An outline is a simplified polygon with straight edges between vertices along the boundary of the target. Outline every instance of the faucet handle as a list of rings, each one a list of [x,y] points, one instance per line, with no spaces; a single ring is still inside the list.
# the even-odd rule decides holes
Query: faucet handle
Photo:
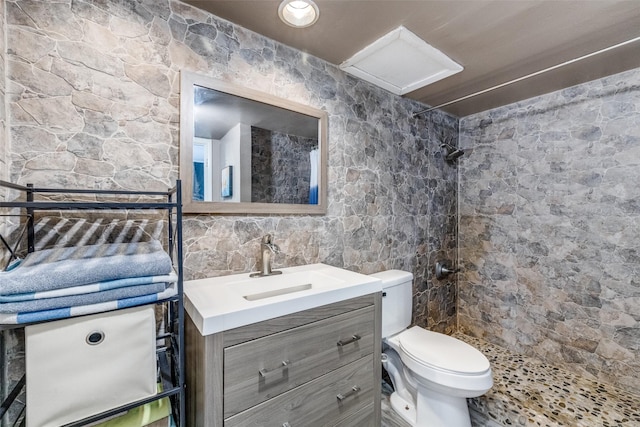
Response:
[[[267,234],[263,236],[261,244],[267,247],[272,253],[277,254],[281,252],[279,246],[272,242],[272,236],[271,234]]]
[[[440,261],[436,263],[435,272],[437,280],[438,279],[443,279],[447,276],[451,274],[460,272],[460,268],[449,268],[444,261]]]
[[[269,244],[265,244],[271,251],[273,254],[277,254],[281,253],[279,246],[273,243],[267,243]]]

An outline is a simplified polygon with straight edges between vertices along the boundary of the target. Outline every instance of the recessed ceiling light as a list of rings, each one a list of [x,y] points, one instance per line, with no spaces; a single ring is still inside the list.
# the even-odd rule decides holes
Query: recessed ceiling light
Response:
[[[293,27],[300,28],[304,28],[313,25],[318,20],[319,14],[319,10],[316,4],[311,0],[283,0],[278,9],[278,13],[282,21]]]

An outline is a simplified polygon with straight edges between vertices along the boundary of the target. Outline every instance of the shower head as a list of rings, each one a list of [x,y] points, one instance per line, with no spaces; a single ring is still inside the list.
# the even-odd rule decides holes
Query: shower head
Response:
[[[454,151],[448,152],[445,156],[445,160],[449,162],[452,162],[456,160],[461,156],[464,154],[464,150],[460,149],[455,149]]]
[[[457,160],[458,158],[464,154],[464,150],[462,149],[457,148],[449,143],[451,141],[449,140],[440,145],[442,149],[443,147],[446,151],[446,155],[445,153],[444,157],[447,162],[453,162]]]

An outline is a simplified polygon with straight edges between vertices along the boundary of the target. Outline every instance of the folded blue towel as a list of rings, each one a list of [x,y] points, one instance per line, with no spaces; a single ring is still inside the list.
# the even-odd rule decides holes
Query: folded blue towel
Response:
[[[127,278],[166,275],[172,271],[171,260],[158,241],[149,242],[121,243],[47,249],[31,253],[16,267],[8,271],[0,272],[0,295],[4,296],[59,289]]]
[[[6,295],[0,295],[0,304],[5,303],[29,301],[36,300],[94,293],[115,289],[140,285],[145,285],[155,283],[168,283],[177,282],[178,278],[177,274],[172,271],[170,275],[150,276],[138,277],[119,279],[91,284],[77,286],[38,292],[34,292]]]
[[[49,310],[15,313],[0,313],[0,324],[22,324],[60,319],[120,309],[152,303],[172,297],[177,294],[177,284],[173,283],[162,292],[151,294],[128,298],[124,298],[112,301],[73,307],[68,307]]]
[[[153,283],[149,284],[133,286],[98,292],[54,298],[40,299],[18,302],[0,303],[0,313],[14,313],[38,311],[100,303],[102,302],[134,297],[162,292],[167,287],[168,283]]]

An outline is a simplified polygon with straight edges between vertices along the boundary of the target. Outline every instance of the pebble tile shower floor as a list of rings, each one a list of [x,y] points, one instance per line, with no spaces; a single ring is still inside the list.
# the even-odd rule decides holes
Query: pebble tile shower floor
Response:
[[[494,376],[494,386],[489,392],[480,397],[468,400],[473,427],[520,426],[565,427],[640,427],[640,397],[618,389],[615,386],[584,378],[569,372],[541,362],[535,358],[519,355],[483,340],[458,333],[453,336],[472,345],[483,353],[490,361]],[[382,410],[383,410],[382,427],[409,427],[406,423],[395,414],[389,406],[388,397],[389,390],[383,387]]]

